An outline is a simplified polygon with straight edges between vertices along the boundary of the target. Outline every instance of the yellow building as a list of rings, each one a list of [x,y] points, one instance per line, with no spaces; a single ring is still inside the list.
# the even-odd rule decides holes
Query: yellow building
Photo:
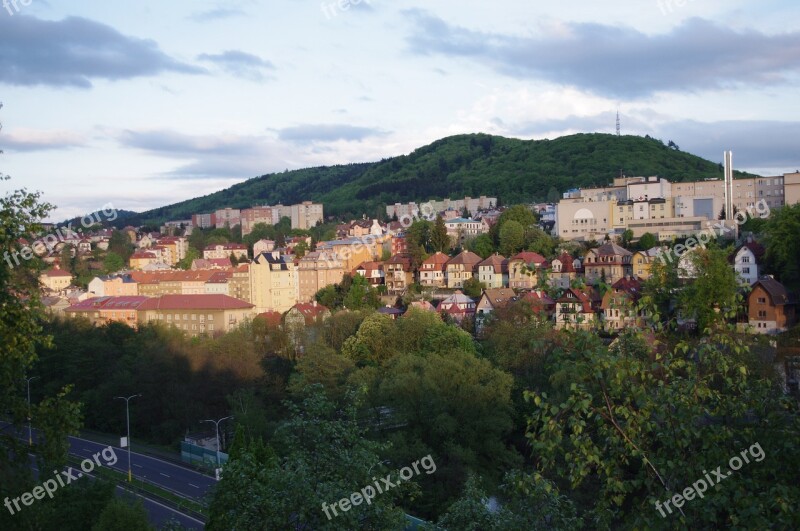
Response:
[[[309,302],[313,300],[316,293],[324,287],[342,282],[345,273],[344,262],[336,253],[325,251],[317,251],[306,254],[298,263],[297,271],[299,290],[299,302]]]
[[[44,289],[50,292],[55,293],[66,290],[72,284],[72,274],[57,267],[41,274],[39,279]]]
[[[205,294],[201,295],[164,295],[160,297],[148,299],[138,306],[138,319],[140,323],[148,323],[157,322],[173,326],[183,331],[186,335],[195,336],[204,334],[213,335],[229,332],[255,316],[254,305],[225,295],[217,294]]]
[[[293,262],[285,262],[277,251],[269,253],[260,253],[249,266],[250,291],[251,301],[255,306],[255,312],[260,313],[272,311],[284,313],[298,302],[298,273]]]

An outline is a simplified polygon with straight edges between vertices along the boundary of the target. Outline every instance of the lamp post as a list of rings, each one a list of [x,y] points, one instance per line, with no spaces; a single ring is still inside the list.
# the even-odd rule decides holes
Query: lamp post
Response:
[[[32,436],[31,413],[30,383],[31,381],[38,378],[38,376],[34,376],[32,377],[26,378],[27,390],[27,398],[28,424],[29,446],[32,446]]]
[[[227,416],[215,421],[216,420],[203,420],[200,422],[209,422],[215,424],[216,444],[216,452],[217,470],[219,470],[221,465],[220,460],[220,447],[219,428],[219,424],[224,420],[233,418],[233,416]]]
[[[134,398],[143,396],[140,394],[136,394],[128,397],[115,397],[115,399],[121,399],[125,400],[126,404],[126,412],[127,434],[128,458],[128,483],[132,482],[131,457],[131,449],[130,426],[129,405],[129,401]]]

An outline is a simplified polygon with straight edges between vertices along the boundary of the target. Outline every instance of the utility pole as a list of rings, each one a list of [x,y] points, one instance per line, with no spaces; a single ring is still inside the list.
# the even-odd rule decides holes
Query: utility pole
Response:
[[[137,397],[141,397],[141,394],[136,394],[128,397],[115,397],[115,399],[121,399],[125,400],[126,404],[126,412],[127,434],[128,458],[128,483],[132,482],[131,455],[131,448],[130,427],[129,404],[130,400]]]
[[[32,428],[31,421],[32,423],[31,414],[31,409],[30,386],[30,382],[33,380],[38,378],[38,376],[34,376],[32,377],[26,378],[27,388],[27,396],[28,428],[29,442],[29,446],[32,446]]]
[[[224,420],[233,418],[233,416],[228,416],[222,418],[218,420],[203,420],[200,422],[209,422],[215,424],[216,444],[217,478],[219,480],[219,469],[221,468],[220,457],[220,445],[219,428],[219,424]]]

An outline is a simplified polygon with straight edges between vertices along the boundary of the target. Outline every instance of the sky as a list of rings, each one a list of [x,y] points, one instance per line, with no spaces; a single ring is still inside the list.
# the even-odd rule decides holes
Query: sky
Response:
[[[0,184],[0,192],[23,187],[43,192],[43,199],[58,206],[50,219],[61,220],[105,207],[141,211],[204,195],[263,174],[312,166],[371,161],[403,154],[448,135],[482,132],[526,139],[543,139],[583,132],[613,133],[618,110],[623,134],[650,135],[718,163],[726,150],[733,150],[735,168],[772,176],[800,169],[800,7],[795,0],[658,0],[549,2],[513,0],[270,0],[188,1],[0,0],[0,150],[0,173],[12,176]]]

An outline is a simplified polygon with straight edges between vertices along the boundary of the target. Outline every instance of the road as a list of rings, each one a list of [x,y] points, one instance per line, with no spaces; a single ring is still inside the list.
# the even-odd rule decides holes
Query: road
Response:
[[[131,451],[131,467],[134,480],[144,480],[161,488],[188,499],[199,502],[206,501],[216,483],[216,479],[174,463],[136,453]],[[118,485],[117,493],[140,498],[149,514],[151,523],[159,527],[171,519],[175,519],[187,529],[204,529],[203,522],[189,515],[180,512],[157,501],[148,498],[138,493],[132,493],[123,487]],[[69,437],[70,448],[69,453],[77,458],[84,459],[88,458],[96,461],[93,456],[100,454],[97,458],[102,464],[127,475],[128,469],[128,456],[127,449],[113,447],[117,460],[112,466],[101,453],[108,445],[76,437]],[[23,430],[17,434],[20,439],[27,440],[27,432]],[[0,422],[0,429],[9,425],[5,422]],[[35,440],[37,435],[35,429],[33,435]]]

